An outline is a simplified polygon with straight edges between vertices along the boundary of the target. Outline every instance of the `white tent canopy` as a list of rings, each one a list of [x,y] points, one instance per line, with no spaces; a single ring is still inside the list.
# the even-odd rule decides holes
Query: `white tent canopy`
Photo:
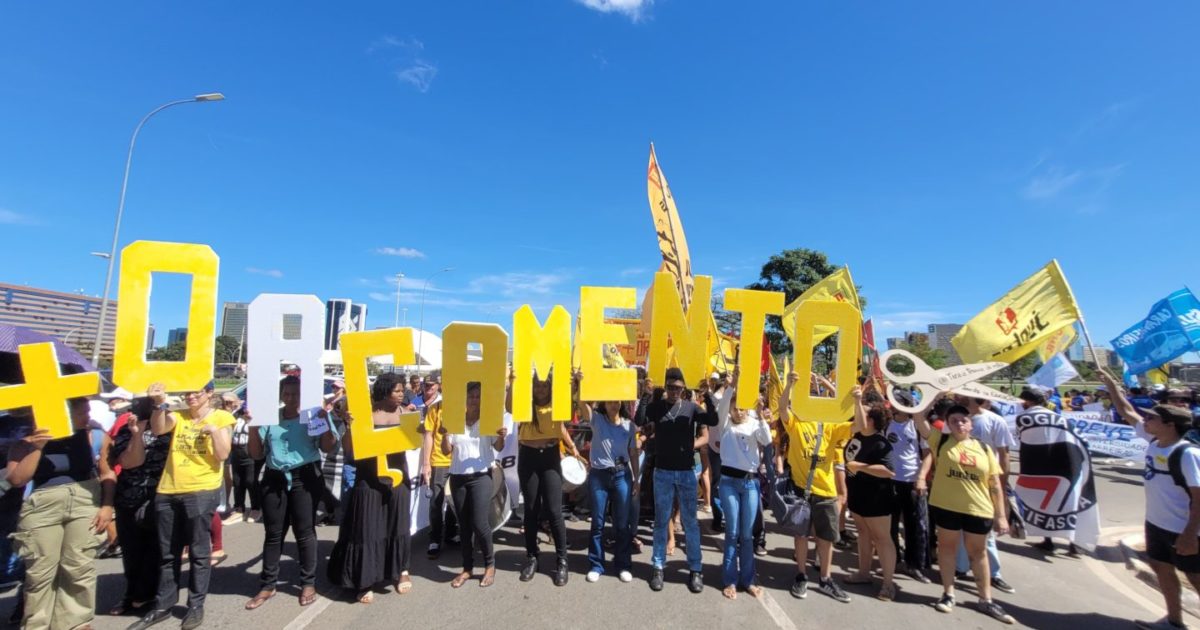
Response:
[[[394,366],[405,373],[417,371],[428,372],[442,369],[442,339],[438,336],[427,331],[423,331],[413,328],[413,351],[418,364]],[[326,366],[340,366],[344,364],[340,350],[325,350],[322,355],[322,364]],[[392,358],[387,355],[368,357],[371,362],[383,365],[391,365]]]

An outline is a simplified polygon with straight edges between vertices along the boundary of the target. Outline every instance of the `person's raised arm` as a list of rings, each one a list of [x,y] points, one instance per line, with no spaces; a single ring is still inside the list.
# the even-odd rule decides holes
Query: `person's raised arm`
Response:
[[[593,414],[593,408],[591,404],[580,399],[579,396],[579,388],[583,375],[580,370],[576,370],[573,374],[573,395],[576,405],[576,411],[581,421],[586,421],[590,422]]]
[[[232,431],[230,426],[217,428],[210,424],[206,424],[203,429],[211,436],[214,451],[214,455],[219,461],[223,462],[229,458],[232,446]]]
[[[515,379],[515,370],[511,366],[508,376],[505,397],[505,411],[510,414],[512,413],[513,395],[513,386]]]
[[[799,375],[793,371],[788,374],[786,378],[786,382],[781,393],[779,400],[779,412],[781,425],[786,427],[790,419],[790,404],[792,391],[799,379]]]
[[[505,441],[508,434],[508,428],[503,426],[497,431],[496,437],[492,442],[493,449],[497,452],[502,452],[504,449]]]
[[[854,415],[851,433],[860,433],[864,431],[866,426],[866,413],[862,399],[862,386],[856,385],[852,389],[852,394],[854,401]]]
[[[914,425],[922,439],[928,440],[932,431],[932,427],[929,418],[929,414],[936,406],[939,400],[949,393],[942,391],[935,395],[933,401],[921,411],[914,415],[913,419]]]
[[[652,421],[648,416],[648,408],[651,404],[653,393],[653,387],[650,379],[646,378],[643,383],[644,388],[635,415],[634,422],[635,426],[641,427]]]
[[[174,429],[176,420],[166,409],[166,397],[165,386],[161,383],[152,383],[147,391],[147,396],[152,399],[154,406],[150,422],[152,433],[157,436],[168,434]]]
[[[1100,369],[1098,372],[1100,378],[1104,383],[1109,392],[1109,396],[1116,411],[1123,421],[1130,425],[1136,426],[1143,421],[1143,416],[1139,413],[1133,405],[1124,395],[1123,388],[1117,382],[1113,376],[1109,374],[1106,370]]]
[[[718,419],[717,426],[718,440],[719,437],[729,425],[731,421],[730,416],[730,410],[736,394],[736,387],[731,385],[727,387],[723,396],[717,404],[716,409]]]
[[[51,438],[48,429],[38,429],[11,447],[10,458],[7,467],[8,473],[6,479],[14,487],[23,486],[31,480],[41,459],[44,446]]]

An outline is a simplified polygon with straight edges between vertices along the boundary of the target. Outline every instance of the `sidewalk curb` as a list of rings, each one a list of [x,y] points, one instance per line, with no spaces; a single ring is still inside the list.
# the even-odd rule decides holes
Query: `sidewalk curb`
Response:
[[[1145,555],[1145,543],[1143,534],[1135,534],[1120,539],[1119,546],[1127,567],[1134,572],[1137,578],[1156,590],[1159,590],[1157,578]],[[1181,594],[1181,601],[1183,609],[1192,616],[1200,618],[1200,596],[1191,587],[1187,580],[1181,577],[1180,581],[1183,586]]]

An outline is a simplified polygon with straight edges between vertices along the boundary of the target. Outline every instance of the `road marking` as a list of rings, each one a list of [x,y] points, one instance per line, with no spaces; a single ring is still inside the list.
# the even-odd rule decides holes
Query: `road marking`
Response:
[[[787,615],[782,608],[766,589],[762,589],[762,596],[758,598],[759,602],[781,630],[797,630],[797,627]]]
[[[1098,578],[1105,583],[1115,591],[1120,593],[1152,614],[1161,614],[1164,608],[1161,603],[1152,602],[1118,579],[1109,565],[1088,554],[1083,554],[1082,559],[1086,567]],[[1124,527],[1120,528],[1105,528],[1101,530],[1101,542],[1109,541],[1116,542],[1124,536],[1144,530],[1140,527]],[[1122,569],[1126,569],[1123,557],[1118,565]],[[1133,577],[1133,581],[1144,585],[1139,578]]]
[[[302,630],[312,623],[323,611],[333,603],[332,599],[325,597],[321,597],[285,627],[284,630]]]

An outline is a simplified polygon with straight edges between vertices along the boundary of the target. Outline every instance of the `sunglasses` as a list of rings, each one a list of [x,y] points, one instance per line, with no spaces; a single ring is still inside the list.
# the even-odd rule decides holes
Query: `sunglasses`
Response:
[[[684,386],[678,385],[667,385],[666,388],[667,391],[677,392],[685,389]]]

